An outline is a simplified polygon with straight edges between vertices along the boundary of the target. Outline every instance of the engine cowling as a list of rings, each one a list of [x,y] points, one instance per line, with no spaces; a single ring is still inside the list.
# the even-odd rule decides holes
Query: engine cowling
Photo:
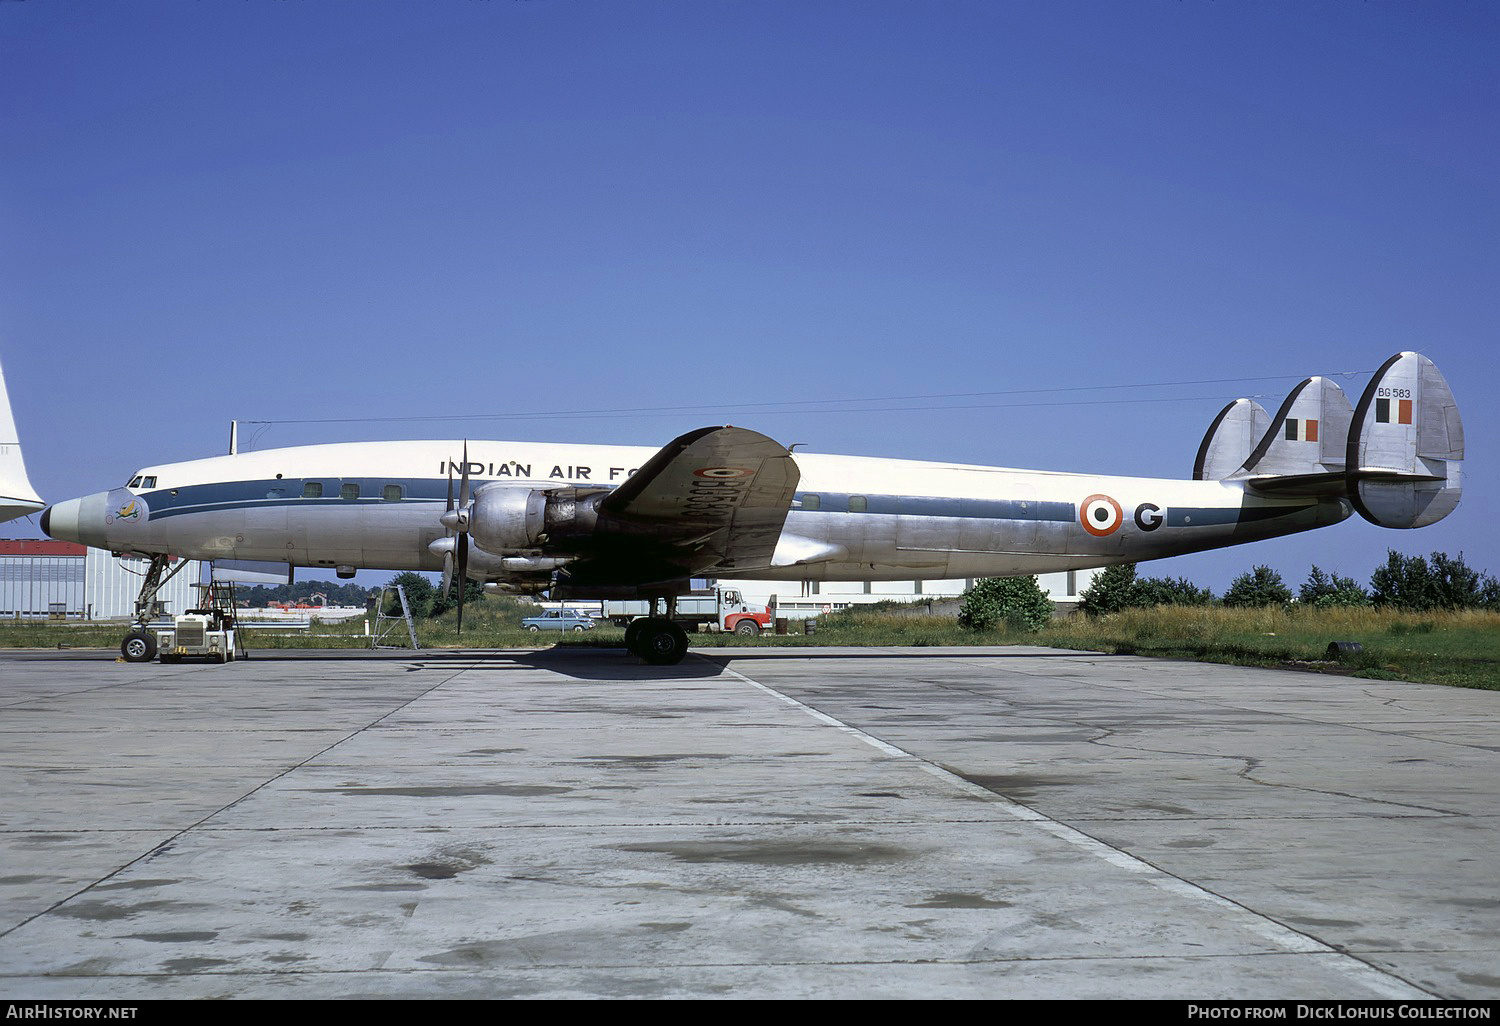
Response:
[[[537,549],[545,534],[546,493],[533,489],[491,485],[480,489],[475,496],[469,524],[469,532],[475,544],[491,553],[499,554]]]
[[[475,544],[491,553],[508,554],[534,552],[550,541],[566,550],[571,548],[569,543],[584,539],[593,533],[598,520],[597,506],[605,490],[588,491],[571,487],[541,490],[491,483],[476,493],[468,520],[468,530]]]

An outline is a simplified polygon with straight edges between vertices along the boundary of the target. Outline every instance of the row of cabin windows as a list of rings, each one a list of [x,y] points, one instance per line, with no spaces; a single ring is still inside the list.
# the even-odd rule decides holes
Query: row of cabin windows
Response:
[[[401,501],[404,497],[404,486],[397,484],[387,484],[382,487],[381,498],[385,501]],[[324,494],[324,483],[320,481],[306,481],[303,488],[302,498],[322,498]],[[346,500],[360,499],[361,489],[359,484],[354,482],[347,482],[340,487],[339,498]],[[155,489],[157,482],[156,476],[137,475],[128,484],[128,488]],[[285,496],[285,489],[277,488],[268,493],[269,498],[280,498]]]
[[[383,501],[400,501],[404,496],[404,486],[397,484],[387,484],[382,488],[381,497]],[[302,497],[307,498],[322,498],[324,494],[324,483],[320,481],[306,481],[303,488]],[[360,498],[361,488],[357,482],[346,482],[340,488],[339,497],[344,500],[352,500]]]
[[[859,495],[850,495],[848,499],[847,512],[856,513],[868,512],[868,497]],[[808,493],[803,495],[800,509],[805,510],[822,510],[821,495],[814,493]]]

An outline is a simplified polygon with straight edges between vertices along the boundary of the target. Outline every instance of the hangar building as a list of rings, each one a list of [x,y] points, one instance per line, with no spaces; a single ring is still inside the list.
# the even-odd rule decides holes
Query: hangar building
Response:
[[[34,618],[59,617],[90,620],[131,619],[134,614],[134,605],[148,561],[140,558],[116,558],[106,551],[66,541],[23,539],[0,541],[0,618]],[[197,592],[191,586],[199,581],[202,567],[194,560],[162,588],[157,597],[165,613],[179,613],[194,606]]]

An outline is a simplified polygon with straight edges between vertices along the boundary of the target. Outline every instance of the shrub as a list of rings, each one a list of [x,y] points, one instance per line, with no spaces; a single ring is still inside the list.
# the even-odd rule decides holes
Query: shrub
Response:
[[[1135,596],[1137,605],[1148,607],[1164,605],[1181,605],[1198,606],[1211,604],[1215,600],[1211,590],[1199,587],[1180,577],[1175,579],[1161,578],[1143,578],[1136,581]]]
[[[1095,576],[1089,587],[1080,594],[1079,609],[1090,616],[1098,616],[1118,612],[1136,604],[1137,571],[1134,562],[1106,567]]]
[[[1326,573],[1314,564],[1311,568],[1307,581],[1300,588],[1298,602],[1320,609],[1336,606],[1367,606],[1371,602],[1369,594],[1353,579]]]
[[[1002,622],[1013,629],[1034,632],[1041,630],[1051,619],[1052,605],[1037,583],[1035,576],[981,579],[965,594],[958,618],[959,625],[966,629],[978,631],[995,630]]]
[[[401,586],[406,596],[408,607],[413,617],[420,619],[430,615],[436,595],[436,589],[430,579],[424,575],[413,571],[407,571],[395,575],[390,582],[390,587]],[[400,602],[398,597],[393,594],[388,596],[386,613],[400,612]]]
[[[1147,608],[1163,605],[1207,605],[1215,601],[1211,590],[1198,587],[1184,578],[1138,578],[1136,564],[1120,564],[1104,568],[1094,579],[1090,587],[1081,594],[1079,608],[1088,615],[1095,616],[1118,612],[1128,608]]]
[[[1371,575],[1372,602],[1377,606],[1424,612],[1436,609],[1500,609],[1500,582],[1488,574],[1468,568],[1461,552],[1453,558],[1442,552],[1433,552],[1429,560],[1419,556],[1406,556],[1389,549],[1386,562]]]
[[[1223,604],[1227,607],[1259,607],[1285,605],[1291,602],[1293,596],[1277,572],[1267,566],[1257,565],[1251,571],[1236,578],[1224,595]]]

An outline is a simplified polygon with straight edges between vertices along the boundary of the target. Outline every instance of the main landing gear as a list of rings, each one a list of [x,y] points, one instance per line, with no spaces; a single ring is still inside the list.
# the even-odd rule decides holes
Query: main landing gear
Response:
[[[627,626],[625,638],[627,649],[652,665],[674,665],[680,663],[687,653],[688,639],[686,632],[676,623],[664,618],[651,617],[634,620]]]
[[[676,602],[674,597],[667,597],[665,601],[666,609],[664,617],[657,615],[658,598],[651,601],[651,615],[631,621],[626,627],[625,640],[628,651],[653,665],[675,665],[681,662],[687,653],[688,645],[688,635],[679,624],[674,621]]]

